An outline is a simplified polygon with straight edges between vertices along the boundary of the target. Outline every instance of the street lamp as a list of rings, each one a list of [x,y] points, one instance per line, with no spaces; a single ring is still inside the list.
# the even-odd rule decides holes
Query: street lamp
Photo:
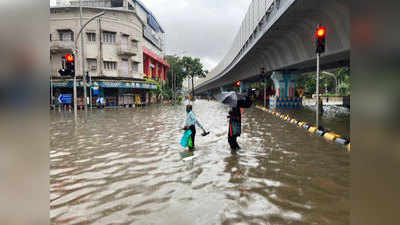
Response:
[[[99,17],[105,14],[104,10],[103,12],[100,13],[95,15],[88,20],[85,24],[81,25],[80,31],[78,33],[74,43],[74,55],[77,55],[78,52],[77,41],[81,35],[81,34],[83,30],[90,22]],[[83,55],[84,51],[83,44],[84,42],[82,37],[81,36],[81,41],[82,55],[81,60],[82,58],[82,73],[84,84],[83,82],[84,88],[84,95],[85,99],[84,99],[86,118],[87,116],[87,99],[86,94],[87,96],[86,89],[86,78],[84,72],[84,57]],[[76,75],[74,75],[73,91],[74,99],[74,114],[75,124],[77,124],[77,88]],[[82,8],[80,3],[80,6],[81,17],[82,15]]]
[[[335,93],[338,94],[338,84],[336,75],[332,73],[325,71],[321,72],[326,75],[332,76],[334,78],[335,82]]]
[[[173,79],[172,82],[173,89],[174,95],[174,102],[176,102],[176,94],[177,82],[176,75],[175,75],[173,70],[173,66],[171,66],[172,78]],[[176,51],[178,52],[174,54],[174,56],[178,56],[179,58],[179,55],[187,53],[187,51],[172,50],[172,51]]]

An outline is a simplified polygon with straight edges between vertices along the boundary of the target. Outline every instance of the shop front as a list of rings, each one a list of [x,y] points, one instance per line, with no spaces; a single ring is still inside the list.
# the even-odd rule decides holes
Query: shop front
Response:
[[[125,107],[141,106],[149,104],[149,91],[158,89],[156,85],[144,83],[143,81],[131,81],[109,80],[100,80],[94,81],[91,88],[89,84],[87,90],[92,92],[92,105],[94,106],[99,105],[100,100],[104,101],[104,106],[108,107],[127,106]],[[62,103],[57,100],[60,95],[71,94],[73,93],[73,79],[69,80],[61,80],[51,81],[51,86],[54,100],[53,105],[58,106]],[[83,106],[84,93],[83,92],[83,82],[78,80],[77,85],[78,106]],[[90,93],[86,94],[89,98]],[[88,99],[89,105],[90,103],[90,99]]]
[[[143,70],[146,77],[157,81],[161,83],[167,80],[167,72],[170,67],[170,65],[163,59],[159,56],[154,53],[150,50],[143,46],[143,62],[144,70]]]

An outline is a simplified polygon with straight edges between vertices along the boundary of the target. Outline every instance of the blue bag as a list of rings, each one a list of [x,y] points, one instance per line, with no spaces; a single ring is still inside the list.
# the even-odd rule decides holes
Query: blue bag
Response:
[[[192,133],[192,131],[191,130],[187,130],[187,132],[186,130],[182,138],[180,143],[182,147],[188,147],[189,136],[190,138]]]

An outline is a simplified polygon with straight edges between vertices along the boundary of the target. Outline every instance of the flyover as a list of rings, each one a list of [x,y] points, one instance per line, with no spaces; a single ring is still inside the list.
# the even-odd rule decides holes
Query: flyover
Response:
[[[316,70],[315,33],[317,25],[321,24],[327,28],[326,43],[326,49],[320,58],[321,69],[328,69],[343,66],[349,66],[350,50],[350,2],[346,0],[253,0],[247,12],[240,28],[229,50],[225,56],[213,70],[208,73],[206,78],[199,82],[194,91],[199,94],[231,84],[238,80],[245,81],[257,80],[261,78],[260,68],[264,68],[265,73],[269,75],[276,73],[276,77],[290,75],[291,79],[299,74]]]

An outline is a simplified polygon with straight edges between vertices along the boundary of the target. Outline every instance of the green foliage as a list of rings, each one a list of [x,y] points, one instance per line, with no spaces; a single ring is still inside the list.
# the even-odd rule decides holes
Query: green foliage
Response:
[[[183,80],[189,76],[192,77],[205,77],[208,72],[208,71],[204,70],[199,58],[194,58],[186,56],[182,58],[181,58],[177,56],[166,56],[165,59],[170,65],[171,67],[168,71],[167,76],[168,80],[167,81],[167,87],[172,89],[173,85],[173,74],[176,78],[176,84],[178,89],[183,87],[182,86]]]
[[[145,78],[145,82],[151,84],[156,85],[157,87],[157,89],[155,90],[151,90],[151,92],[150,90],[151,94],[156,95],[158,95],[162,93],[162,88],[160,83],[154,80],[149,78]]]
[[[350,72],[349,68],[338,68],[332,72],[336,78],[336,79],[333,76],[321,73],[320,77],[319,88],[321,92],[325,94],[325,90],[328,89],[328,94],[332,94],[332,96],[336,96],[336,80],[337,80],[338,85],[337,87],[339,96],[343,96],[350,95],[351,91],[350,78]],[[308,74],[302,75],[300,79],[297,82],[297,87],[304,89],[306,96],[310,96],[316,92],[316,74],[314,73],[312,74]]]
[[[203,66],[201,63],[199,58],[194,58],[186,56],[184,56],[181,60],[181,61],[183,65],[186,76],[195,77],[199,77],[204,78],[208,72],[209,71],[203,70]]]

